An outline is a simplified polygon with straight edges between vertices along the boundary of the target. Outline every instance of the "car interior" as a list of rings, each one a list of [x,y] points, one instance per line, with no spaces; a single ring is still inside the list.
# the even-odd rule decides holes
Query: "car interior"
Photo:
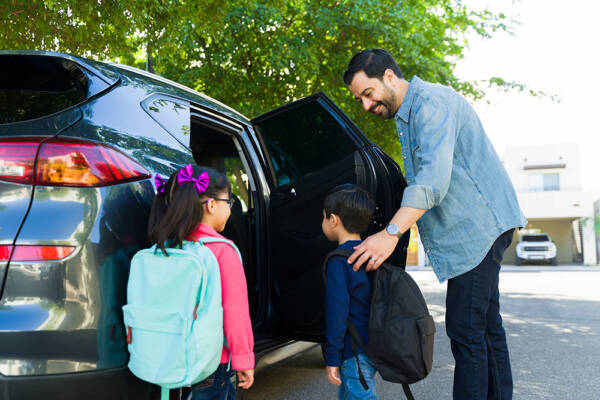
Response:
[[[251,177],[245,167],[235,142],[234,134],[220,127],[215,127],[203,120],[192,118],[190,144],[194,159],[198,165],[209,167],[226,174],[232,185],[232,197],[236,199],[231,209],[231,215],[224,230],[221,234],[235,243],[240,250],[247,280],[251,317],[255,314],[258,304],[257,272],[254,263],[255,257],[254,253],[255,233],[253,220],[255,203],[250,193],[249,186]]]

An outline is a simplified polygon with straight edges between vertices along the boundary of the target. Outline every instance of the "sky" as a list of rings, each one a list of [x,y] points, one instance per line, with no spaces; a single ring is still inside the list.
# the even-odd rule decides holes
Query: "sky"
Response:
[[[492,89],[484,100],[473,103],[490,138],[502,159],[508,146],[548,144],[575,143],[579,146],[582,189],[593,193],[595,200],[600,198],[600,104],[598,99],[600,88],[600,0],[463,0],[464,5],[473,10],[489,9],[494,12],[502,12],[517,19],[520,23],[514,27],[512,36],[503,32],[492,33],[492,39],[481,39],[472,34],[464,58],[457,63],[455,73],[461,80],[478,80],[498,76],[508,81],[523,83],[535,90],[558,96],[561,102],[553,102],[548,98],[534,97],[524,92],[512,91],[505,93]]]

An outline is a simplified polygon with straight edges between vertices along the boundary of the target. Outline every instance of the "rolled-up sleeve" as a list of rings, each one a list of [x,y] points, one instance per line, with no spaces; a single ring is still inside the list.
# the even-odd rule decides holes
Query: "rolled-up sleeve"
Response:
[[[405,188],[401,205],[415,208],[428,210],[440,204],[447,192],[449,187],[452,169],[454,149],[458,132],[457,120],[454,114],[444,102],[436,98],[417,99],[413,106],[412,124],[416,135],[416,146],[408,151],[413,151],[412,156],[416,167],[414,183]]]

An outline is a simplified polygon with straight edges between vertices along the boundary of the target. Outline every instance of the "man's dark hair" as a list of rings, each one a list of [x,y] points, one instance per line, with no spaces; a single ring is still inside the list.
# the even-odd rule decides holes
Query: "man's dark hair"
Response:
[[[392,56],[385,49],[374,48],[376,49],[366,49],[354,55],[350,61],[346,70],[343,76],[344,81],[346,85],[350,85],[356,73],[364,71],[368,78],[377,78],[382,80],[384,73],[386,69],[391,69],[398,78],[403,78],[403,74]]]
[[[331,214],[337,215],[340,219],[345,229],[350,233],[362,233],[366,231],[374,211],[375,205],[372,197],[370,193],[356,185],[352,184],[342,184],[332,189],[326,196],[324,202],[325,215],[329,218]]]

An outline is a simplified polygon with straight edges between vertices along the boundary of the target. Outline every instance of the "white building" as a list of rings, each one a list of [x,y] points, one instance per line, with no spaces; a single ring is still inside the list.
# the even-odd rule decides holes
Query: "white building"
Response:
[[[520,146],[507,148],[504,158],[504,165],[510,176],[516,190],[520,206],[529,222],[527,229],[544,232],[550,235],[557,247],[558,263],[582,262],[587,265],[596,264],[597,258],[594,225],[594,210],[592,194],[581,189],[580,178],[579,150],[576,144]],[[515,244],[519,236],[515,236],[513,243],[505,254],[505,262],[512,263],[515,259]]]

